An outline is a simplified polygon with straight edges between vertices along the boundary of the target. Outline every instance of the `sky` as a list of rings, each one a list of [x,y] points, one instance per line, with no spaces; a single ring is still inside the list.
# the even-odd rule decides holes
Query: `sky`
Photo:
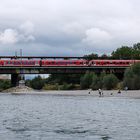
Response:
[[[75,0],[22,0],[24,1],[16,0],[0,0],[0,55],[15,55],[15,52],[17,52],[18,56],[21,48],[23,52],[23,55],[52,56],[81,56],[92,53],[105,54],[103,53],[109,54],[115,49],[124,45],[132,46],[135,42],[136,43],[140,42],[140,7],[139,9],[140,1],[138,0]]]

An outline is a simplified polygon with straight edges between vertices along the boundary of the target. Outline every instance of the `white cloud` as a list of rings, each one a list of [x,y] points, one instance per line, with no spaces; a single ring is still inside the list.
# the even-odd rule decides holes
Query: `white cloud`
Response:
[[[15,29],[11,29],[13,28],[6,29],[2,32],[0,32],[0,43],[5,44],[14,44],[18,43],[34,41],[35,39],[35,38],[32,34],[34,30],[33,29],[34,26],[33,25],[31,22],[26,22],[20,26],[19,29],[21,30]]]
[[[16,30],[11,29],[8,29],[4,30],[4,32],[0,33],[0,43],[5,44],[13,44],[17,42],[18,42],[18,34]]]
[[[65,47],[65,52],[70,53],[69,55],[74,54],[81,55],[85,52],[92,52],[97,50],[101,53],[111,52],[113,50],[122,45],[130,45],[139,41],[140,41],[140,32],[139,34],[140,26],[140,7],[139,9],[140,1],[138,0],[106,0],[104,3],[103,0],[41,0],[43,1],[35,0],[26,0],[22,1],[16,0],[5,0],[1,1],[0,8],[1,9],[0,16],[0,48],[4,53],[4,48],[2,44],[11,44],[15,49],[21,47],[25,43],[24,51],[28,53],[28,49],[36,51],[31,53],[38,54],[43,54],[44,49],[48,52],[54,52],[51,54],[61,54]],[[32,44],[33,43],[40,48],[34,49],[35,48]],[[8,34],[6,33],[8,29],[12,30]],[[31,41],[35,41],[31,43]],[[58,52],[57,47],[59,50]]]
[[[20,28],[21,32],[22,32],[26,35],[32,34],[34,31],[34,26],[32,22],[28,21],[27,21],[21,25],[20,24]]]
[[[112,36],[106,31],[102,30],[98,28],[93,28],[86,30],[86,36],[82,41],[86,43],[91,46],[93,45],[97,45],[101,44],[105,43],[104,44],[112,39]]]

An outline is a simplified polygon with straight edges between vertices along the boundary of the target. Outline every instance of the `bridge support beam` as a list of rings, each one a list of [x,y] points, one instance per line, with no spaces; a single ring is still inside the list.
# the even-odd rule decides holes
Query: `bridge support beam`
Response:
[[[19,78],[19,74],[11,74],[11,83],[12,87],[18,86]]]

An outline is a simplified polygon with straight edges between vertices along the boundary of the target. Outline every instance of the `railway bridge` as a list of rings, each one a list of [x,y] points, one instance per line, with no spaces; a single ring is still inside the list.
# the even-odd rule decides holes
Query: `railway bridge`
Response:
[[[60,65],[54,66],[48,66],[44,67],[40,66],[29,66],[23,65],[21,62],[21,65],[16,66],[0,66],[0,74],[11,74],[11,82],[12,86],[16,86],[18,82],[19,78],[19,75],[24,74],[63,74],[61,73],[70,74],[81,74],[86,72],[87,71],[92,71],[98,74],[102,72],[103,71],[107,73],[113,73],[119,76],[119,75],[122,76],[124,72],[124,70],[129,66],[101,66],[103,65],[96,67],[98,66],[91,66],[87,65],[81,66],[68,66],[70,65],[64,66],[58,66]],[[53,57],[35,56],[21,56],[23,57],[17,56],[0,56],[0,60],[17,60],[21,61],[28,60],[51,60],[71,60],[75,59],[76,60],[81,60],[86,58],[80,57]]]

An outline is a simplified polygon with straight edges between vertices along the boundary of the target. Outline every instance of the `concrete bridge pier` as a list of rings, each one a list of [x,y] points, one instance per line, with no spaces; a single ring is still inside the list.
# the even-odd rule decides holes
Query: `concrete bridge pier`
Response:
[[[11,74],[11,83],[12,87],[18,86],[18,83],[20,79],[20,74]]]

